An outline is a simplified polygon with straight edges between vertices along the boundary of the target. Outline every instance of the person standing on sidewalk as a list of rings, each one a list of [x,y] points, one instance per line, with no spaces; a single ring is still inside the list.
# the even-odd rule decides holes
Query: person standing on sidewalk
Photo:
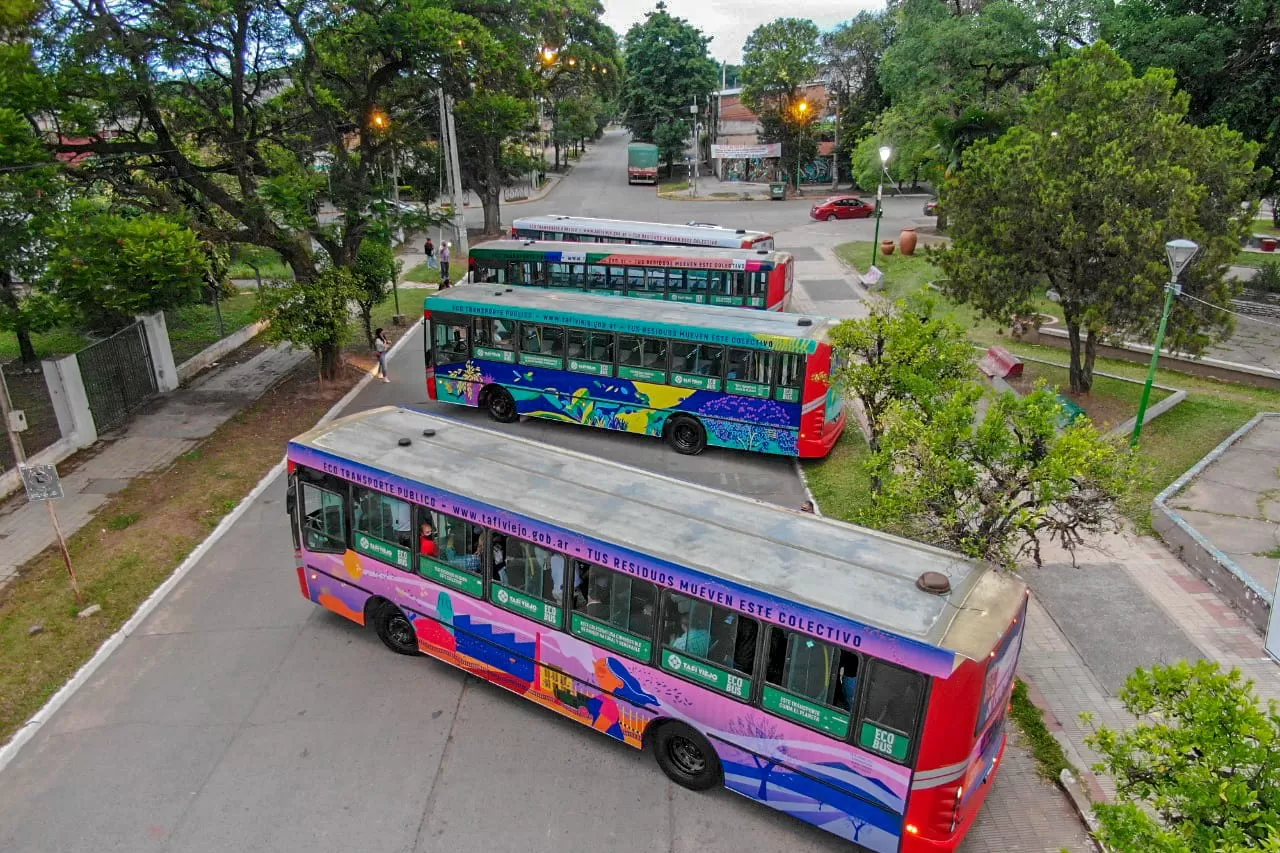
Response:
[[[390,382],[386,368],[386,356],[389,346],[382,327],[378,327],[375,331],[373,346],[377,357],[377,374],[385,384]]]
[[[449,270],[450,265],[451,247],[451,243],[447,241],[442,244],[440,251],[440,269],[441,273],[440,284],[440,289],[444,289],[451,286],[451,282]]]
[[[435,246],[431,238],[427,236],[424,247],[424,253],[426,256],[428,268],[432,269],[436,268]]]

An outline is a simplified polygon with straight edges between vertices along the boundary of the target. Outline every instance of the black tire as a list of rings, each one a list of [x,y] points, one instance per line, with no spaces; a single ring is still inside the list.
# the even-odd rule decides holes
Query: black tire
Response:
[[[826,221],[831,222],[837,220],[837,216],[833,213],[826,216]]]
[[[519,419],[515,402],[511,395],[503,387],[491,387],[487,395],[486,407],[492,419],[500,423],[512,423]]]
[[[659,726],[652,739],[652,746],[658,765],[673,782],[691,790],[705,791],[723,784],[722,767],[717,755],[706,738],[685,724],[677,722],[668,722]]]
[[[373,621],[375,630],[380,640],[392,651],[403,655],[416,656],[420,654],[416,634],[411,622],[399,608],[388,603],[383,605],[375,611]]]
[[[684,455],[698,455],[704,450],[707,444],[707,438],[705,428],[697,419],[686,415],[682,415],[671,419],[668,423],[666,429],[666,436],[669,444],[677,452]]]

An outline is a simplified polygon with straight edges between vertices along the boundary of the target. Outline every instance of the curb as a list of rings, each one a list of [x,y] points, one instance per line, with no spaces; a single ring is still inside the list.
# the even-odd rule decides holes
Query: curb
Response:
[[[139,606],[132,616],[114,633],[103,642],[94,654],[0,749],[0,771],[4,770],[17,756],[20,751],[54,715],[93,675],[111,655],[141,624],[191,571],[194,567],[248,510],[253,503],[285,469],[285,461],[282,457],[258,482],[230,513],[223,517],[213,531],[193,549],[179,565]],[[362,377],[352,389],[330,408],[317,424],[326,423],[336,417],[375,377],[370,373]],[[389,358],[397,352],[422,322],[421,316],[388,351]]]

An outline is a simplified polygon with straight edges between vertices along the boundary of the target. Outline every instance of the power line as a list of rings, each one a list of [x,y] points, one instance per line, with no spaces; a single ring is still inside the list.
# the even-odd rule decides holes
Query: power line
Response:
[[[1247,314],[1231,310],[1198,298],[1187,293],[1183,292],[1181,296],[1228,314],[1263,325],[1276,328],[1280,328],[1280,323],[1271,322],[1257,318]]]

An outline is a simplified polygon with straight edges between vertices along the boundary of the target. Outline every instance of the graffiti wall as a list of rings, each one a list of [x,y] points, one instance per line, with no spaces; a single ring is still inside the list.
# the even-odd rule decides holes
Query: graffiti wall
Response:
[[[724,160],[721,180],[755,183],[763,183],[791,176],[794,165],[778,170],[779,158],[752,158]],[[817,157],[802,167],[801,178],[803,183],[830,183],[832,175],[832,164],[830,156]]]

